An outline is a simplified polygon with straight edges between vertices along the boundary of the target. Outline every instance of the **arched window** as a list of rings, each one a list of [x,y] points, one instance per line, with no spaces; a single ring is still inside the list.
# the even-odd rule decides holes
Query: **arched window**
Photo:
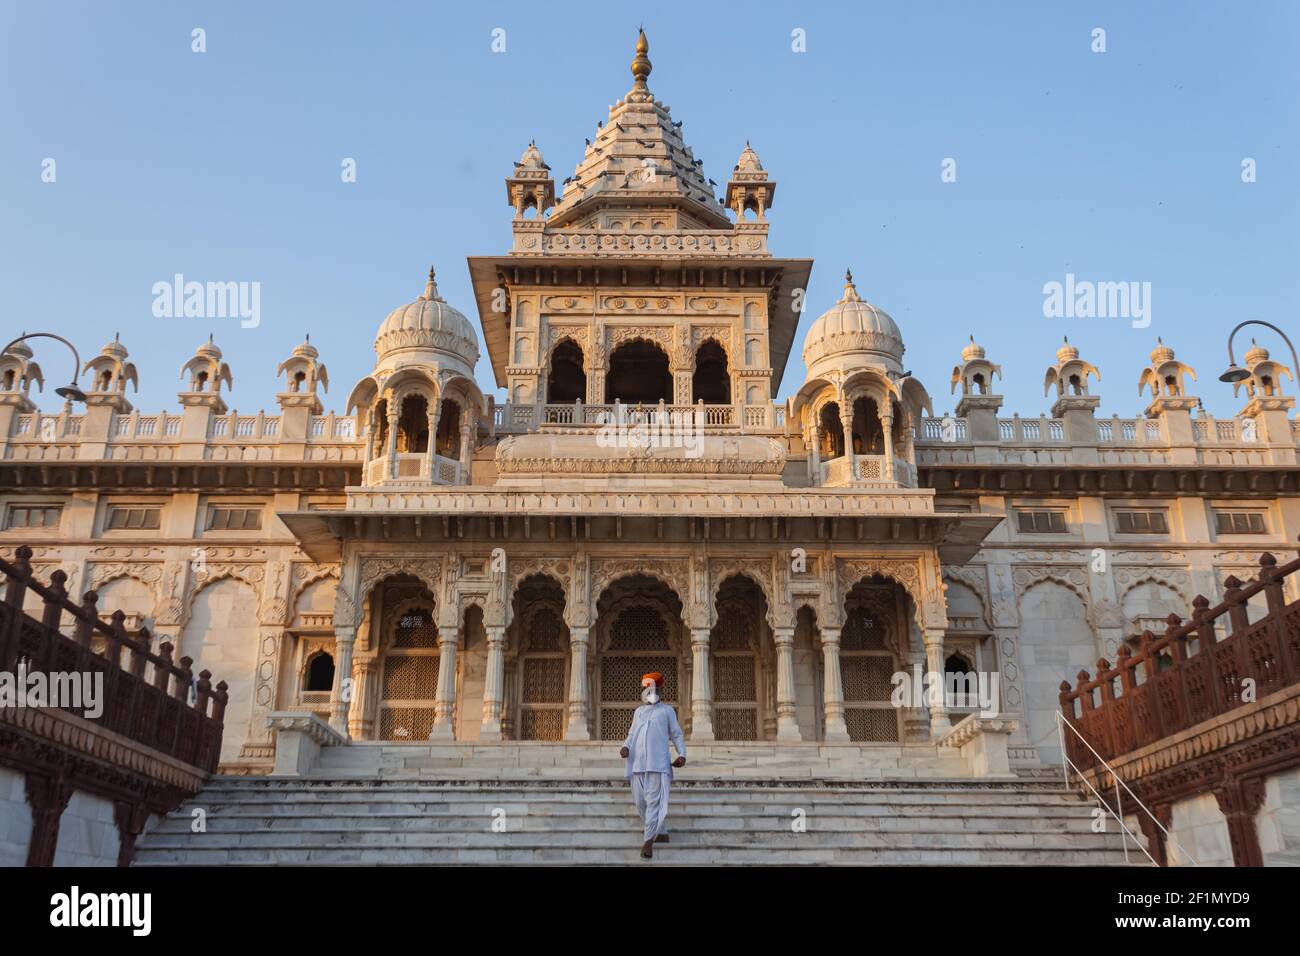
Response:
[[[580,347],[571,340],[566,339],[552,350],[550,368],[547,383],[547,402],[555,404],[570,404],[586,400],[586,377],[583,367],[583,353]]]
[[[844,454],[844,435],[838,403],[830,402],[823,407],[820,414],[820,441],[819,454],[824,461],[839,457]]]
[[[951,695],[950,702],[953,707],[972,707],[978,705],[978,689],[975,683],[975,670],[972,664],[963,654],[955,653],[948,656],[944,664],[944,691]]]
[[[451,399],[444,399],[441,404],[435,447],[435,452],[440,456],[454,459],[459,457],[461,408],[458,403]]]
[[[398,453],[419,453],[427,451],[429,438],[428,427],[428,401],[423,395],[410,395],[403,399],[398,424],[397,449]]]
[[[386,399],[381,399],[376,405],[374,416],[376,435],[374,453],[377,457],[384,455],[387,450],[388,424],[388,403]]]
[[[332,655],[324,651],[319,651],[310,658],[306,665],[303,688],[303,692],[332,692],[335,670],[335,664]]]
[[[695,353],[695,370],[692,382],[692,401],[708,404],[729,404],[731,400],[727,358],[726,353],[716,341],[711,339],[704,342]]]
[[[667,354],[656,344],[640,339],[621,344],[611,355],[606,382],[606,404],[617,400],[627,404],[655,404],[662,400],[672,402],[672,381]]]
[[[866,397],[856,399],[853,406],[854,414],[852,433],[855,454],[870,455],[884,455],[884,438],[877,404],[874,399]]]

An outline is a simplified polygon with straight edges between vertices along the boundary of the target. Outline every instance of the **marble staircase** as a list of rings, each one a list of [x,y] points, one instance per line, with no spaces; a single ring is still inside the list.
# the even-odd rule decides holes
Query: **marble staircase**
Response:
[[[448,768],[412,767],[379,775],[335,774],[323,766],[308,777],[214,777],[200,794],[146,832],[139,842],[135,865],[648,865],[638,857],[640,832],[625,781],[602,766],[589,777],[501,776],[502,767],[478,777]],[[669,814],[672,842],[657,847],[653,865],[1123,865],[1126,861],[1121,835],[1112,819],[1103,833],[1093,833],[1091,807],[1055,780],[1031,777],[1003,780],[804,777],[755,779],[711,774],[696,766],[675,784]],[[1130,842],[1127,863],[1148,862]],[[193,832],[197,809],[206,823],[204,832]]]

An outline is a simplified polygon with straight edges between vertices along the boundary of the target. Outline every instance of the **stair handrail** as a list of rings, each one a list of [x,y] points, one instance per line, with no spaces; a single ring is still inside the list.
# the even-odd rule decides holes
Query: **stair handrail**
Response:
[[[1075,727],[1066,720],[1060,711],[1055,710],[1066,789],[1070,788],[1070,770],[1073,769],[1080,779],[1097,798],[1099,802],[1118,822],[1124,834],[1133,837],[1135,843],[1155,866],[1160,865],[1137,837],[1126,825],[1121,816],[1122,808],[1119,787],[1126,791],[1134,802],[1164,834],[1167,842],[1171,842],[1195,866],[1201,865],[1157,818],[1120,777],[1117,772],[1091,745]],[[1065,746],[1064,729],[1067,725],[1111,776],[1115,784],[1116,809],[1112,809],[1108,803],[1070,758]],[[1126,863],[1128,860],[1127,840],[1123,844]]]

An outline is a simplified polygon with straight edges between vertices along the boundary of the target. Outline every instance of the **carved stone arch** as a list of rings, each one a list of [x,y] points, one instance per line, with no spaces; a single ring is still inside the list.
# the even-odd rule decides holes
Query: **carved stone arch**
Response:
[[[675,593],[682,605],[684,614],[690,603],[689,570],[685,562],[662,559],[649,559],[608,558],[593,560],[591,598],[598,602],[608,588],[620,578],[635,575],[643,575],[655,578]]]
[[[720,590],[727,580],[733,577],[743,577],[749,579],[763,595],[766,603],[764,618],[769,626],[776,627],[773,616],[776,603],[776,597],[769,566],[762,560],[725,560],[710,561],[709,574],[710,589],[709,602],[709,627],[716,626],[718,618],[716,604]]]
[[[1154,583],[1165,587],[1177,594],[1189,608],[1194,595],[1190,595],[1191,585],[1191,573],[1182,569],[1166,569],[1146,567],[1115,567],[1112,575],[1116,585],[1116,595],[1118,603],[1122,607],[1125,597],[1128,593],[1146,583]]]
[[[902,587],[912,602],[916,623],[923,629],[927,627],[941,627],[946,625],[946,613],[941,595],[927,594],[923,583],[924,579],[917,559],[839,559],[838,572],[840,598],[841,602],[857,583],[876,575],[894,581]],[[927,620],[927,608],[932,618],[935,614],[936,597],[938,606],[944,620]]]
[[[607,328],[607,347],[610,354],[622,345],[639,340],[657,346],[671,359],[673,353],[672,326],[615,326]]]
[[[362,601],[368,600],[375,587],[385,579],[399,575],[408,575],[418,579],[436,596],[441,593],[442,577],[442,565],[440,560],[427,558],[394,556],[370,557],[363,556],[360,563],[359,585],[357,591]]]
[[[537,575],[550,577],[556,580],[565,593],[567,603],[573,600],[571,592],[572,582],[572,563],[570,559],[558,557],[531,557],[522,559],[509,565],[510,575],[509,595],[512,601],[522,581],[529,577]]]
[[[296,563],[292,566],[290,591],[286,623],[291,623],[301,596],[312,584],[327,578],[334,578],[336,586],[340,585],[340,571],[338,565],[320,565]],[[337,593],[342,588],[336,587],[336,603]]]
[[[1031,567],[1022,566],[1013,568],[1012,577],[1016,593],[1016,604],[1020,606],[1026,593],[1039,584],[1051,581],[1073,592],[1083,604],[1085,611],[1085,618],[1090,627],[1095,627],[1094,608],[1089,595],[1087,572],[1080,568],[1060,568],[1047,566]]]
[[[231,578],[241,581],[251,587],[260,597],[260,588],[265,576],[263,568],[259,566],[222,564],[208,564],[205,571],[196,573],[192,576],[189,593],[190,603],[204,589],[222,579]]]
[[[943,568],[942,577],[948,581],[964,585],[974,593],[979,601],[982,609],[981,619],[986,628],[993,629],[993,624],[986,568],[980,565],[965,565],[967,566],[947,567]]]
[[[264,568],[260,565],[232,564],[217,564],[209,563],[204,572],[195,572],[191,577],[188,592],[180,622],[182,628],[187,627],[190,622],[191,611],[197,598],[204,589],[224,579],[232,579],[237,580],[249,586],[260,601],[261,595],[261,586],[265,576]]]
[[[161,592],[162,564],[140,564],[104,563],[91,565],[87,583],[88,589],[97,591],[112,581],[122,578],[130,578],[145,586],[153,594],[156,609],[165,596]],[[70,593],[70,599],[77,597]],[[100,610],[113,610],[100,607]],[[48,573],[44,578],[48,581]]]
[[[549,328],[544,353],[539,364],[546,369],[550,367],[551,357],[555,349],[568,340],[581,350],[584,358],[584,365],[590,365],[591,360],[588,329],[584,327],[562,326],[554,326]]]

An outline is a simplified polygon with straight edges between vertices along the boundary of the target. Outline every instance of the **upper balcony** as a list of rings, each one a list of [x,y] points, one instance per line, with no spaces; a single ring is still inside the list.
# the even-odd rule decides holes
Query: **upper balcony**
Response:
[[[1217,419],[1209,415],[1182,419],[1188,428],[1165,416],[1153,418],[1104,418],[1095,420],[1095,440],[1091,435],[1071,437],[1064,419],[1045,416],[1034,418],[996,418],[997,440],[974,440],[968,418],[950,416],[923,418],[916,442],[918,467],[960,465],[1035,465],[1054,466],[1078,464],[1082,449],[1095,450],[1096,464],[1112,466],[1137,465],[1162,466],[1194,464],[1223,467],[1251,467],[1282,463],[1274,452],[1300,445],[1300,423],[1292,421],[1281,442],[1268,440],[1254,418]]]
[[[781,435],[785,432],[786,410],[784,404],[708,404],[680,405],[663,402],[652,404],[626,404],[618,401],[608,404],[587,404],[579,401],[572,403],[529,405],[506,403],[493,408],[493,431],[499,435],[524,434],[553,429],[596,429],[603,425],[620,422],[632,426],[685,425],[692,428],[698,422],[706,434],[723,434],[728,433]]]

